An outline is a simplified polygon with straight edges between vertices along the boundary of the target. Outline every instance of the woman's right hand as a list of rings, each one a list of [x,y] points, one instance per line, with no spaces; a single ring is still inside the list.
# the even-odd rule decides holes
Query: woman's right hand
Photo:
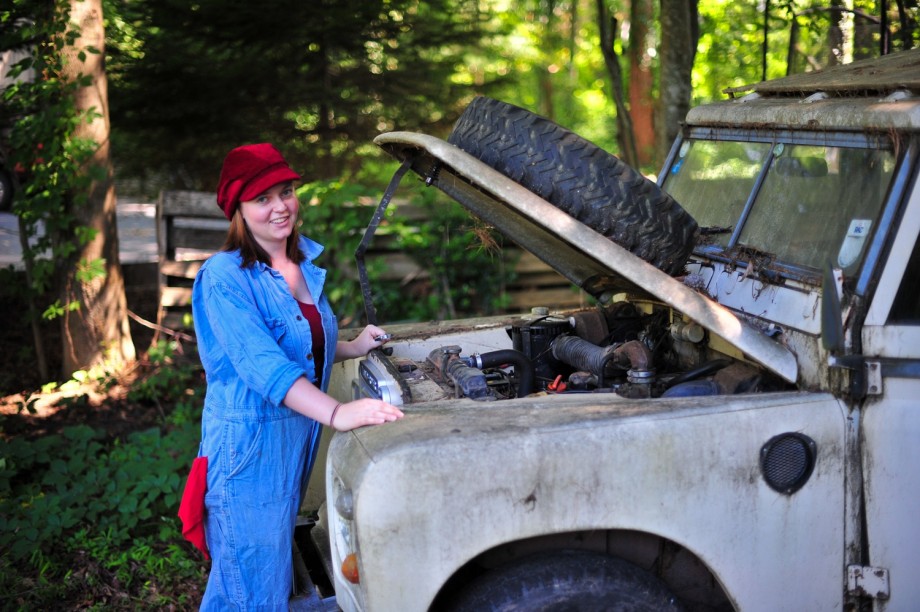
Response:
[[[377,425],[394,421],[403,417],[403,413],[399,408],[381,400],[369,398],[363,398],[339,405],[336,410],[330,426],[339,431],[348,431],[360,427],[370,425]]]

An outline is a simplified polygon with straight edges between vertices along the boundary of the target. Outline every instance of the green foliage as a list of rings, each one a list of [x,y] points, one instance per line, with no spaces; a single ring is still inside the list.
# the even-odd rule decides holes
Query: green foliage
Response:
[[[176,353],[179,347],[178,343],[173,341],[160,340],[148,349],[148,358],[154,370],[154,375],[146,377],[132,386],[128,395],[128,400],[149,404],[156,404],[176,401],[181,397],[197,378],[201,368],[199,363],[185,359],[177,360]]]
[[[699,5],[701,32],[693,74],[694,105],[703,102],[724,99],[723,89],[761,81],[762,18],[757,4],[749,2],[726,2],[722,0],[703,0]]]
[[[433,190],[415,186],[405,177],[372,239],[365,259],[374,305],[380,321],[421,320],[492,314],[503,306],[503,283],[514,279],[504,270],[505,262],[495,248],[498,238],[486,229],[475,227],[468,214],[457,204]],[[328,271],[326,283],[328,294],[343,326],[358,325],[365,321],[365,304],[354,263],[354,256],[383,193],[383,189],[345,181],[319,181],[303,185],[298,191],[301,202],[301,232],[325,244],[327,249],[320,262]],[[405,254],[417,263],[421,276],[407,278],[396,275],[387,266],[387,252]]]
[[[433,188],[423,188],[419,182],[413,192],[413,203],[425,214],[413,222],[406,220],[393,224],[392,232],[396,235],[398,248],[414,259],[429,274],[429,284],[420,296],[408,298],[403,294],[390,299],[392,306],[405,305],[396,317],[414,320],[441,320],[467,316],[494,314],[506,305],[507,297],[504,292],[506,283],[514,281],[513,267],[502,252],[502,236],[471,217],[460,205]]]
[[[861,16],[854,18],[851,12],[841,21],[835,18],[839,13],[830,8],[844,6],[817,0],[785,0],[771,5],[769,16],[766,67],[766,79],[774,79],[793,73],[816,70],[832,65],[834,61],[848,62],[865,57],[876,57],[881,53],[880,36],[878,28],[881,4],[871,0],[859,0],[850,5]],[[762,3],[734,2],[727,0],[700,0],[699,5],[701,33],[693,74],[694,104],[725,98],[723,89],[760,82],[763,77],[764,17]],[[896,51],[914,47],[920,39],[920,29],[916,26],[920,9],[907,3],[901,4],[905,11],[903,22],[897,11],[899,3],[889,3],[887,21],[892,34],[892,49]],[[790,37],[795,21],[798,31],[790,54]],[[831,26],[841,26],[840,38],[836,39]]]
[[[82,170],[97,148],[92,140],[73,137],[80,123],[93,121],[99,115],[95,111],[78,112],[74,99],[75,91],[89,84],[87,77],[72,79],[66,75],[67,56],[64,49],[73,45],[80,29],[69,26],[70,2],[60,0],[50,3],[31,0],[13,0],[6,27],[0,29],[0,49],[28,49],[32,52],[12,67],[9,76],[15,80],[2,92],[3,114],[8,163],[15,168],[19,185],[14,195],[13,210],[20,219],[20,229],[26,238],[22,256],[30,270],[30,288],[34,296],[40,296],[61,281],[59,274],[67,272],[66,264],[82,246],[95,235],[96,231],[80,224],[76,213],[85,201],[92,176]],[[80,283],[104,275],[104,261],[83,261],[73,273]],[[45,309],[45,318],[52,318],[79,307],[78,303],[62,304],[58,302]],[[94,48],[80,50],[78,60],[83,61],[86,53],[99,53]]]
[[[492,45],[464,51],[466,70],[454,78],[468,87],[462,102],[468,102],[474,94],[488,95],[522,107],[547,117],[586,138],[608,151],[617,154],[616,111],[599,44],[595,2],[583,0],[556,0],[552,2],[525,1],[501,10],[499,1],[492,3],[488,14],[495,23],[490,28]],[[625,53],[625,41],[618,41],[618,53]],[[618,12],[617,19],[628,21],[628,16]]]
[[[233,147],[245,142],[272,141],[284,150],[290,161],[308,176],[327,179],[357,166],[355,152],[380,132],[399,126],[438,130],[452,115],[451,101],[459,97],[452,75],[462,69],[462,49],[481,44],[482,17],[478,0],[341,0],[337,2],[309,2],[286,0],[264,3],[206,0],[190,3],[156,0],[129,3],[106,0],[108,68],[112,122],[118,166],[136,176],[168,176],[171,188],[213,189],[218,161]]]
[[[204,576],[199,554],[181,538],[181,527],[176,515],[186,476],[200,439],[201,389],[186,387],[174,411],[164,420],[162,426],[130,434],[124,439],[105,440],[99,432],[87,426],[75,426],[32,440],[17,438],[0,441],[0,594],[0,608],[52,607],[70,592],[95,592],[97,606],[125,609],[155,609],[167,605],[193,605],[182,596],[171,589],[178,581],[202,581]],[[131,596],[126,600],[111,599],[112,583]],[[163,388],[163,383],[151,383],[152,388]],[[158,377],[168,370],[161,370],[152,376]]]

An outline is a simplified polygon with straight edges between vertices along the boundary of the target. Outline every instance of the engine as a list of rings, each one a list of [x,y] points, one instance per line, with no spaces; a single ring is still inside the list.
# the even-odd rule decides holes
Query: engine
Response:
[[[612,305],[560,315],[541,307],[505,328],[511,347],[491,351],[466,353],[462,344],[437,345],[422,359],[415,360],[378,349],[360,363],[358,376],[353,385],[354,397],[379,397],[397,405],[459,397],[482,401],[494,401],[526,396],[535,393],[614,393],[627,398],[680,397],[742,393],[782,388],[782,384],[751,364],[729,358],[710,349],[705,331],[700,326],[673,319],[670,309],[654,309],[648,314],[629,302],[618,302]]]

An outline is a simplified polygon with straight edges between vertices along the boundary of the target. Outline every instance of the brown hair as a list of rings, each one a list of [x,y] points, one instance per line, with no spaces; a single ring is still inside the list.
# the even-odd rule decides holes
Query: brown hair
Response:
[[[271,266],[271,259],[268,254],[255,239],[238,209],[233,214],[228,232],[221,250],[228,251],[239,250],[242,258],[241,267],[247,267],[252,265],[257,261],[261,262],[266,265]],[[300,265],[306,257],[299,247],[299,234],[295,229],[288,237],[286,243],[286,250],[288,258],[295,263]]]

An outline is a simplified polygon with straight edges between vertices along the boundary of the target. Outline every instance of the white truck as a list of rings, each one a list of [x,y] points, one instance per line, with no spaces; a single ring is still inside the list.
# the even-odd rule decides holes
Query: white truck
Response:
[[[342,398],[369,395],[400,403],[407,416],[393,424],[334,435],[326,457],[326,507],[311,532],[334,582],[334,604],[347,611],[482,610],[920,610],[920,53],[919,49],[756,85],[728,100],[691,109],[656,184],[575,135],[527,111],[482,97],[473,102],[447,141],[407,131],[382,134],[375,143],[404,163],[382,200],[370,233],[403,173],[415,174],[548,263],[596,301],[591,308],[561,313],[550,304],[520,316],[386,326],[393,337],[386,350],[336,366],[332,390]]]

